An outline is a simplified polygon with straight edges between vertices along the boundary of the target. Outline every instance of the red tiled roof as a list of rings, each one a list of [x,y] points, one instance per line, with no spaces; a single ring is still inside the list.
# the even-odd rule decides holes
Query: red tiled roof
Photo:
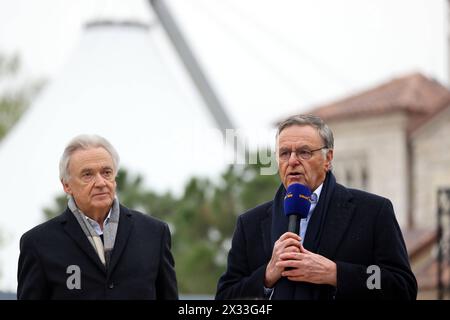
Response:
[[[409,127],[409,131],[414,129],[418,125],[423,123],[423,118],[428,118],[440,110],[450,105],[450,91],[445,87],[436,81],[428,78],[419,73],[415,73],[403,77],[397,78],[376,87],[336,102],[314,108],[310,113],[317,115],[326,121],[333,120],[340,120],[363,116],[379,115],[399,111],[403,111],[407,112],[411,115]]]

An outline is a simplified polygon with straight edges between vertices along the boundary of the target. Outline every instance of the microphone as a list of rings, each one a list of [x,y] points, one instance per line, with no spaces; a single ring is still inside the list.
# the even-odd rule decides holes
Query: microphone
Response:
[[[311,204],[311,190],[306,186],[302,184],[298,183],[294,183],[289,185],[287,189],[286,195],[284,199],[284,211],[285,215],[289,217],[288,231],[296,234],[300,234],[300,220],[306,218],[307,218]]]

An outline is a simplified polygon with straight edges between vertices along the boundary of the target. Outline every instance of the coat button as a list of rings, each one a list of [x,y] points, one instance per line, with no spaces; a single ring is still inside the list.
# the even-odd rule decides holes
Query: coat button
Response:
[[[108,289],[113,289],[114,287],[114,283],[110,283],[108,287],[110,288]]]

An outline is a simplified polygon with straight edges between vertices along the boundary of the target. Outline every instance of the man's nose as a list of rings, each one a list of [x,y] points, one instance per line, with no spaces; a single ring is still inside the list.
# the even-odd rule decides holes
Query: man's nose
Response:
[[[290,154],[288,161],[288,163],[289,165],[294,167],[298,165],[300,162],[297,156],[296,152],[292,151]]]
[[[94,179],[95,186],[100,187],[102,187],[106,185],[104,177],[99,173],[98,172],[95,176],[95,181]]]

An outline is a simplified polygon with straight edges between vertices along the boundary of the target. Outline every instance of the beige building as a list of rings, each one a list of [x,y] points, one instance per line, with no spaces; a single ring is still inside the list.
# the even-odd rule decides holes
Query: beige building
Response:
[[[436,224],[436,198],[438,188],[450,186],[450,91],[439,83],[420,74],[404,76],[358,94],[330,104],[313,109],[311,113],[318,115],[326,121],[335,134],[335,149],[334,172],[339,182],[347,186],[363,189],[389,198],[393,203],[399,223],[404,230],[415,228],[434,228]]]
[[[346,186],[365,190],[389,198],[393,203],[396,215],[404,234],[413,268],[419,283],[419,297],[435,298],[436,278],[436,270],[435,255],[436,251],[437,193],[439,188],[450,188],[450,91],[439,83],[420,74],[413,74],[398,78],[342,100],[318,107],[310,111],[324,119],[334,132],[335,138],[335,157],[333,168],[337,181]]]

